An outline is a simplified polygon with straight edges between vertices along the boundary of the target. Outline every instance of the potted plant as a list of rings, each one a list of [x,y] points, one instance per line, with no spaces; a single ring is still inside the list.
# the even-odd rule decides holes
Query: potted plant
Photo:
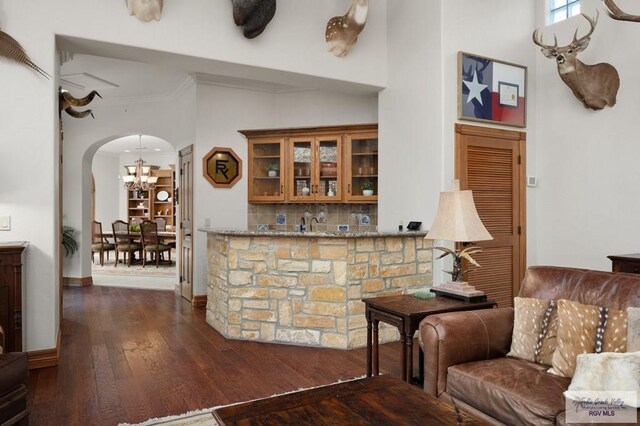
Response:
[[[76,229],[70,226],[62,226],[62,245],[64,249],[65,253],[65,257],[71,257],[78,249],[78,244],[75,239],[74,235],[77,231]]]
[[[279,163],[272,163],[267,166],[268,177],[276,177],[280,168],[280,167]]]
[[[373,182],[367,181],[368,182],[364,182],[361,187],[362,189],[362,194],[365,196],[369,196],[373,195],[374,191],[374,186]]]

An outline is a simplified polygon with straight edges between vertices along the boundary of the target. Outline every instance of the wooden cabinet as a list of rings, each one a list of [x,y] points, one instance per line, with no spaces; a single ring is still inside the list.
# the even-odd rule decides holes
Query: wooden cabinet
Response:
[[[249,141],[249,160],[248,164],[249,176],[248,198],[254,202],[281,202],[285,200],[284,185],[285,179],[284,175],[285,165],[284,161],[285,157],[284,138],[259,138]]]
[[[347,135],[345,152],[346,162],[346,191],[345,198],[349,201],[377,202],[378,198],[378,139],[376,131],[367,133],[353,134]]]
[[[25,253],[28,243],[24,242],[7,242],[5,243],[0,243],[0,324],[5,331],[6,337],[5,347],[4,348],[5,352],[16,351],[22,351],[22,290],[24,283],[23,267],[25,260]]]
[[[615,255],[611,255],[607,256],[612,262],[612,272],[620,272],[640,274],[640,253],[635,253],[633,254]]]
[[[146,191],[138,190],[128,191],[128,215],[129,223],[132,219],[141,220],[152,220],[158,218],[163,218],[167,226],[171,227],[175,226],[175,199],[174,195],[175,177],[175,173],[173,168],[169,169],[162,169],[152,170],[151,174],[158,177],[155,190]]]
[[[377,167],[378,161],[377,124],[336,126],[290,129],[255,130],[239,131],[249,139],[248,199],[249,203],[277,203],[281,202],[300,203],[333,203],[348,202],[377,203],[377,195],[363,195],[361,187],[366,182],[370,182],[373,187],[374,194],[377,194]],[[270,174],[269,169],[280,169]]]
[[[290,138],[288,145],[287,166],[288,176],[286,186],[287,200],[291,202],[337,202],[342,200],[342,135],[329,135],[317,137],[311,136]]]

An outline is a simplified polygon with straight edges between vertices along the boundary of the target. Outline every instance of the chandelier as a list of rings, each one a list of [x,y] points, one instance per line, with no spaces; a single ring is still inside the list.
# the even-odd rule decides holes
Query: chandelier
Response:
[[[131,191],[136,190],[141,190],[146,191],[154,189],[158,179],[158,176],[151,176],[151,169],[158,169],[158,166],[146,165],[144,160],[142,160],[141,155],[142,148],[141,139],[142,135],[139,135],[139,159],[135,161],[135,165],[124,166],[127,171],[127,175],[123,176],[124,186],[126,189]]]

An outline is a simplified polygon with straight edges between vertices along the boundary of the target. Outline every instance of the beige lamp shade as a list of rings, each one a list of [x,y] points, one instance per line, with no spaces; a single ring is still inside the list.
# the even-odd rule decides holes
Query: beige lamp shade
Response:
[[[437,240],[447,240],[457,242],[467,242],[488,240],[492,240],[493,238],[484,226],[480,219],[475,206],[471,190],[463,190],[455,189],[448,192],[441,192],[437,212],[432,226],[424,239]],[[455,182],[454,187],[459,187]]]

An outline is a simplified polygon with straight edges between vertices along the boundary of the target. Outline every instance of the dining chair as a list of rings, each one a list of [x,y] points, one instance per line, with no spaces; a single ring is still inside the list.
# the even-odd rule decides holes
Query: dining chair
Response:
[[[156,222],[158,226],[157,227],[158,231],[165,231],[166,229],[166,220],[163,218],[156,218],[152,220],[154,221],[152,222]]]
[[[132,262],[133,253],[137,251],[142,251],[142,246],[134,242],[129,231],[129,224],[121,220],[118,220],[112,223],[112,228],[115,241],[115,253],[116,251],[115,267],[117,267],[120,252],[124,252],[124,262],[127,262],[128,267],[130,267]],[[127,259],[127,254],[129,255]]]
[[[143,267],[146,266],[146,262],[147,254],[151,253],[155,255],[156,268],[159,268],[160,257],[163,252],[168,252],[168,261],[171,262],[171,247],[163,243],[158,235],[158,226],[156,222],[147,220],[144,220],[140,226],[142,238],[143,250]]]
[[[109,260],[109,252],[115,249],[115,245],[109,242],[107,238],[103,236],[102,229],[102,223],[94,220],[92,227],[92,263],[94,260],[95,256],[94,256],[97,251],[99,253],[100,265],[104,267],[104,253],[107,252],[107,260]]]

